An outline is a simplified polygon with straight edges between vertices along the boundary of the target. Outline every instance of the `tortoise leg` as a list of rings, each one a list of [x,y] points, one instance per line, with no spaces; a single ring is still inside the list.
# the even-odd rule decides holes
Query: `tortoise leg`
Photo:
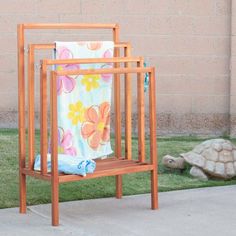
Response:
[[[208,177],[201,168],[194,166],[190,169],[190,175],[192,175],[192,176],[202,180],[208,180]]]

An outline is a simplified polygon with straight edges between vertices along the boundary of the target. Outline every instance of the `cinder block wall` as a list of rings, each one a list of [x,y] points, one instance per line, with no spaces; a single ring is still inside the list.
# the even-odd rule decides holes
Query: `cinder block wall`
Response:
[[[231,27],[231,67],[230,94],[230,132],[231,136],[236,136],[236,0],[233,0],[232,3],[232,8]]]
[[[236,136],[236,105],[234,101],[236,97],[236,72],[236,55],[235,34],[236,30],[235,0],[105,0],[10,0],[1,2],[0,13],[0,99],[0,127],[17,127],[17,63],[16,40],[16,23],[58,22],[119,23],[121,27],[121,41],[131,41],[134,55],[143,55],[149,64],[157,66],[157,92],[158,128],[159,134],[177,135],[182,134],[217,135],[228,133]],[[47,30],[36,34],[30,33],[29,38],[35,42],[51,42],[56,39],[70,40],[85,39],[85,36],[78,35],[69,31],[61,33],[57,31],[50,35]],[[101,39],[106,38],[108,32],[101,32]],[[235,10],[231,18],[231,4]],[[98,35],[90,31],[86,36]],[[232,67],[232,75],[229,68]]]

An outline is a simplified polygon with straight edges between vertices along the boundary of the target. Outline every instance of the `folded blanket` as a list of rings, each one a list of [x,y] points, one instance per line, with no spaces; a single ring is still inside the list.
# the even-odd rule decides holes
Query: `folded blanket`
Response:
[[[96,167],[96,162],[92,160],[86,160],[76,157],[70,155],[60,154],[58,156],[58,171],[67,174],[75,174],[83,176],[86,176],[87,173],[93,173]],[[41,167],[40,166],[40,155],[37,155],[35,159],[34,168],[34,170],[40,171]],[[47,166],[49,173],[51,170],[51,154],[48,154],[47,157]]]

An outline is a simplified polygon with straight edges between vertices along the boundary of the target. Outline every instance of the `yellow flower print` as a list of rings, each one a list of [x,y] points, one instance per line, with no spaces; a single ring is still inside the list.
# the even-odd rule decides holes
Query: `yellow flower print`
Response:
[[[76,102],[78,103],[73,104],[69,104],[69,109],[68,118],[71,119],[73,125],[77,125],[79,123],[77,122],[82,122],[84,121],[84,117],[85,109],[81,101]]]
[[[96,74],[92,75],[84,75],[81,81],[82,84],[86,87],[86,91],[88,91],[88,92],[99,87],[99,83],[98,82],[100,79],[100,75],[95,75]]]
[[[57,71],[63,70],[63,66],[62,65],[58,65],[56,69],[59,70]]]

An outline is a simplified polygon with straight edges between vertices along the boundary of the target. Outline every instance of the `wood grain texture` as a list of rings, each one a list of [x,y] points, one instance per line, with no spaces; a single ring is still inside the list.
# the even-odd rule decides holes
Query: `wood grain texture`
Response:
[[[47,23],[42,23],[34,24],[28,23],[22,25],[24,29],[29,29],[33,30],[40,29],[113,29],[117,28],[117,24],[96,24],[78,23],[80,24],[74,23],[55,23],[51,24]]]
[[[130,43],[119,43],[119,25],[115,24],[22,24],[18,26],[18,88],[19,98],[18,102],[19,112],[19,154],[20,198],[20,213],[26,213],[26,175],[36,178],[51,182],[52,200],[52,225],[55,226],[59,225],[59,183],[76,181],[107,176],[116,176],[116,198],[122,198],[122,175],[124,174],[147,171],[151,171],[151,208],[155,210],[158,206],[157,148],[156,141],[156,122],[155,71],[153,67],[143,68],[143,57],[131,57],[130,48]],[[56,84],[57,76],[64,75],[106,74],[105,73],[114,74],[115,132],[115,157],[96,161],[97,166],[95,172],[84,177],[76,175],[66,175],[58,172],[58,151],[57,128],[57,91]],[[115,44],[115,53],[114,58],[92,59],[49,60],[42,60],[40,79],[40,118],[41,140],[40,146],[41,158],[41,171],[33,171],[34,153],[34,87],[34,50],[55,49],[55,44],[32,44],[29,46],[28,69],[28,108],[29,112],[28,116],[29,134],[29,164],[26,168],[25,157],[26,157],[25,132],[25,85],[24,62],[24,30],[31,30],[44,29],[111,29],[113,33],[113,37]],[[115,68],[109,69],[96,69],[65,71],[51,71],[50,86],[50,118],[52,167],[51,172],[47,172],[47,111],[47,65],[61,64],[98,63],[100,62],[107,63],[109,62],[114,63]],[[138,160],[132,160],[132,148],[131,143],[132,139],[131,126],[132,105],[131,100],[132,89],[131,82],[131,73],[137,74],[138,84],[138,100],[139,110],[138,114],[140,134],[139,156]],[[145,163],[145,150],[144,109],[143,105],[144,99],[144,73],[149,73],[150,81],[149,88],[149,92],[150,153],[150,163]],[[120,76],[122,73],[125,77],[125,116],[126,120],[125,125],[125,144],[126,148],[124,157],[122,157],[121,148],[121,116],[120,105],[121,91]],[[119,57],[120,53],[120,48],[124,48],[124,58]],[[132,62],[138,63],[138,67],[131,67]],[[121,68],[121,63],[124,63],[125,68]]]
[[[50,43],[46,44],[46,43],[44,44],[30,44],[30,46],[31,46],[35,49],[39,50],[46,49],[55,49],[55,43]],[[126,42],[118,42],[114,44],[115,49],[116,47],[119,48],[124,48],[130,46],[130,44]]]
[[[25,141],[26,143],[25,128],[25,80],[24,59],[24,30],[22,25],[18,25],[17,33],[18,39],[17,37],[18,49],[18,111],[18,115],[19,143],[19,186],[20,184],[19,191],[19,192],[20,213],[26,213],[26,176],[23,172],[22,174],[22,169],[25,168],[26,156],[26,146]]]
[[[52,225],[54,226],[58,226],[59,224],[59,186],[58,165],[58,137],[57,116],[57,83],[56,79],[57,79],[55,72],[51,72],[51,81],[50,98],[51,124],[51,175],[51,181],[52,201]]]
[[[95,172],[92,174],[88,174],[84,177],[76,175],[60,175],[59,178],[60,183],[74,181],[90,179],[95,178],[108,176],[112,176],[124,174],[140,172],[153,170],[154,166],[152,164],[148,163],[142,163],[132,160],[128,160],[124,159],[122,160],[115,158],[109,158],[106,160],[104,160],[96,162],[97,164]]]
[[[140,57],[134,57],[128,56],[130,57],[123,57],[105,58],[100,58],[82,59],[46,59],[42,60],[42,62],[48,65],[69,64],[80,64],[103,63],[113,63],[111,62],[118,63],[135,62],[142,60],[142,58]]]
[[[46,69],[46,65],[43,63],[42,63],[40,71],[40,145],[41,163],[41,168],[42,174],[48,173],[47,172],[47,161],[48,143],[48,135],[47,116],[47,86]]]
[[[121,109],[120,87],[120,75],[118,74],[114,74],[114,103],[115,123],[115,154],[116,158],[120,159],[122,155],[121,136],[121,113],[120,109]],[[123,194],[122,191],[122,176],[117,174],[116,179],[116,198],[120,199],[120,197],[121,199]],[[119,27],[116,27],[113,31],[113,39],[114,43],[119,42]],[[116,47],[114,50],[114,57],[119,57],[120,53],[118,49]],[[120,65],[118,63],[114,63],[114,67],[118,69],[119,69]]]
[[[28,166],[30,170],[33,170],[34,161],[35,149],[35,112],[35,103],[34,96],[35,98],[34,89],[34,51],[32,46],[29,46],[28,57]]]
[[[150,81],[149,84],[149,108],[150,112],[149,116],[150,134],[150,156],[151,164],[152,162],[154,168],[151,172],[151,208],[153,209],[157,209],[158,207],[158,175],[157,170],[158,168],[157,151],[156,128],[156,103],[155,82],[155,72],[154,67],[149,74]]]
[[[125,95],[125,139],[125,157],[130,160],[131,158],[132,160],[132,84],[131,75],[128,73],[126,73],[125,76],[125,89],[124,87]],[[127,58],[131,56],[131,45],[129,45],[129,46],[125,48],[125,57]],[[131,66],[132,65],[128,62],[125,62],[125,68],[130,68]]]
[[[50,173],[43,175],[42,175],[41,171],[37,171],[31,170],[27,168],[23,168],[25,169],[22,169],[22,173],[25,173],[23,174],[28,175],[35,178],[43,180],[51,181],[51,173]]]
[[[145,102],[144,91],[144,73],[138,73],[137,84],[137,102],[138,120],[138,148],[139,160],[142,162],[146,161],[145,160],[145,107],[144,100]],[[138,61],[138,67],[142,68],[144,63],[144,62],[142,59],[139,63]]]
[[[64,71],[66,70],[55,71],[55,72],[57,76],[68,75],[78,75],[95,74],[111,74],[109,73],[116,74],[134,73],[147,73],[151,71],[152,69],[152,67],[139,68],[140,67],[135,67],[133,68],[120,68],[102,69],[84,69],[74,70]],[[116,78],[113,79],[116,80]]]

